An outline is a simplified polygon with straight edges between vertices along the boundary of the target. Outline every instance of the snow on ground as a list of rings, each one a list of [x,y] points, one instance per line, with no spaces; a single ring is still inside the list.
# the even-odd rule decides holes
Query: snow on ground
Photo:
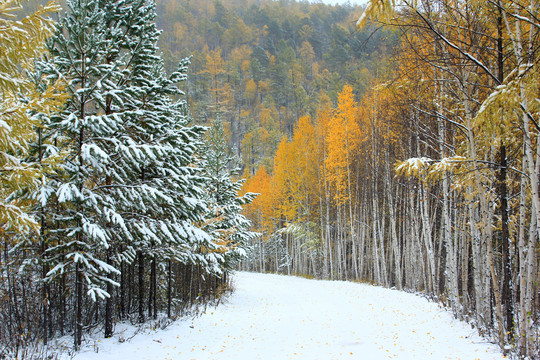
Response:
[[[235,273],[235,291],[225,303],[215,308],[209,308],[205,314],[195,319],[177,321],[164,330],[149,332],[137,335],[128,342],[119,343],[117,338],[99,340],[98,353],[89,348],[76,355],[74,360],[90,360],[187,359],[246,360],[263,359],[274,360],[289,359],[324,360],[361,359],[365,360],[396,359],[441,360],[445,359],[480,360],[504,359],[496,346],[479,337],[469,325],[454,320],[452,316],[437,305],[412,294],[357,283],[321,281],[274,275],[247,273]]]

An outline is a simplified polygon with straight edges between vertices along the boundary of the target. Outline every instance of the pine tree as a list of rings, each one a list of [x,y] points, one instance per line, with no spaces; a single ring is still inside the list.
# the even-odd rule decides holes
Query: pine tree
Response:
[[[126,212],[131,214],[127,224],[130,232],[135,238],[132,244],[137,253],[139,268],[143,268],[141,261],[146,257],[150,258],[153,270],[161,262],[173,262],[214,267],[217,261],[211,261],[200,254],[200,249],[212,247],[211,236],[196,225],[203,221],[206,210],[202,189],[204,182],[195,154],[202,144],[201,138],[207,128],[199,126],[188,126],[191,120],[184,100],[173,101],[171,97],[180,97],[184,94],[178,89],[177,84],[185,79],[189,59],[180,63],[177,71],[167,77],[164,72],[161,60],[151,63],[135,63],[134,72],[138,75],[132,80],[140,96],[135,104],[138,114],[138,119],[135,127],[136,141],[144,145],[137,150],[136,156],[155,151],[155,155],[138,164],[136,176],[132,178],[132,185],[141,187],[140,197],[129,202]],[[152,296],[156,289],[156,272],[152,270],[151,280]],[[144,316],[139,308],[139,318]],[[154,313],[157,304],[153,301]],[[155,46],[154,55],[159,50]]]
[[[48,71],[50,77],[61,76],[69,81],[68,92],[72,95],[62,112],[51,118],[51,128],[58,147],[68,154],[61,174],[53,180],[54,191],[48,200],[51,207],[55,204],[55,229],[51,231],[56,246],[50,249],[52,270],[48,273],[49,281],[67,272],[74,273],[75,348],[81,345],[83,321],[83,292],[86,287],[86,293],[93,299],[111,297],[106,290],[107,284],[116,284],[108,275],[119,271],[103,259],[115,237],[114,224],[123,231],[123,235],[129,237],[123,218],[116,210],[116,199],[110,195],[109,187],[113,181],[122,183],[127,180],[115,165],[119,162],[114,158],[126,155],[120,151],[129,129],[125,126],[130,116],[124,108],[129,96],[122,85],[129,74],[126,65],[130,54],[120,54],[120,44],[123,40],[123,28],[128,28],[121,19],[111,19],[116,14],[107,14],[99,1],[68,2],[68,12],[50,46],[51,58]]]
[[[195,225],[202,221],[205,208],[202,198],[202,178],[194,154],[201,144],[199,140],[205,129],[201,127],[188,127],[189,118],[185,102],[171,99],[182,94],[176,84],[186,77],[188,60],[183,61],[171,76],[165,76],[157,44],[159,33],[155,26],[155,5],[153,1],[129,0],[118,2],[85,0],[69,3],[69,11],[50,47],[53,56],[46,71],[52,79],[59,74],[67,79],[72,97],[62,112],[51,119],[51,129],[59,147],[69,154],[61,175],[55,179],[55,190],[48,199],[51,207],[56,204],[54,239],[55,247],[48,250],[53,267],[48,276],[50,280],[67,272],[74,273],[76,321],[75,346],[80,346],[82,329],[83,291],[93,300],[105,299],[105,336],[112,336],[114,286],[118,286],[119,266],[138,261],[138,309],[140,321],[144,320],[144,304],[148,305],[149,315],[157,316],[157,266],[160,261],[173,261],[215,267],[215,262],[200,254],[200,249],[211,246],[211,237]],[[146,300],[145,263],[151,261],[150,295]]]
[[[216,247],[215,251],[223,255],[222,266],[224,270],[228,270],[246,255],[246,249],[251,240],[259,234],[249,230],[251,224],[242,213],[242,206],[249,204],[255,199],[256,194],[247,193],[242,196],[238,196],[245,180],[235,180],[231,179],[238,174],[239,170],[229,153],[222,123],[218,116],[210,128],[204,150],[204,168],[206,179],[205,189],[209,210],[206,217],[207,229],[213,236]]]

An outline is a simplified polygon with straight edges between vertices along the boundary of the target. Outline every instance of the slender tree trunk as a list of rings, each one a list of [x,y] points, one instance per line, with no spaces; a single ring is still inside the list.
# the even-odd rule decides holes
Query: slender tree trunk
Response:
[[[480,182],[481,176],[479,172],[480,167],[478,160],[474,134],[472,130],[472,121],[470,106],[468,99],[464,99],[464,103],[466,120],[466,126],[468,130],[468,145],[474,170],[473,185],[479,199],[482,228],[480,232],[482,239],[485,243],[488,269],[491,275],[491,281],[495,303],[496,316],[499,342],[500,346],[504,346],[505,340],[505,333],[503,316],[502,312],[501,295],[493,255],[492,233],[491,231],[492,225],[490,220],[489,211],[487,200],[487,195]]]
[[[128,270],[126,269],[126,265],[124,261],[121,261],[120,266],[120,296],[119,305],[120,319],[124,319],[126,315],[126,273]],[[122,246],[120,250],[122,253]]]
[[[47,244],[45,233],[46,228],[45,213],[44,207],[41,205],[39,212],[40,225],[41,253],[40,257],[42,272],[41,276],[42,284],[42,316],[43,320],[42,327],[43,325],[42,337],[44,345],[48,344],[49,315],[50,289],[49,283],[45,280],[49,271],[49,269],[46,258]],[[38,158],[41,166],[41,164],[43,157],[42,130],[40,126],[37,130],[38,136]]]
[[[473,277],[471,276],[472,262],[472,254],[470,237],[467,233],[466,235],[462,235],[461,244],[462,242],[462,252],[461,257],[462,274],[461,278],[462,286],[462,303],[463,307],[466,312],[471,312],[471,305],[473,293],[472,288],[472,281]],[[461,222],[463,230],[466,228],[466,216],[464,213],[461,217]]]
[[[151,319],[153,315],[153,309],[154,289],[154,264],[155,258],[154,256],[150,262],[150,275],[149,284],[148,305],[148,318]]]
[[[126,281],[127,293],[126,314],[130,314],[132,313],[135,294],[134,292],[135,290],[135,261],[131,262],[133,263],[128,264],[128,270],[129,272]]]
[[[171,313],[172,297],[172,260],[170,259],[168,260],[167,279],[167,314],[168,318],[171,318],[172,312]]]
[[[77,261],[75,274],[76,290],[75,294],[76,298],[76,316],[75,320],[76,324],[75,338],[74,340],[75,350],[79,350],[82,340],[82,331],[83,323],[82,317],[83,283],[81,269],[81,265],[79,261]],[[78,183],[79,192],[82,193],[83,186],[82,171],[83,166],[82,147],[84,139],[84,128],[81,128],[79,136],[79,143],[78,156],[79,160],[78,179],[79,185]],[[79,231],[76,236],[78,244],[82,244],[83,240],[81,232]],[[85,107],[83,100],[81,108],[81,119],[84,119],[85,113],[84,111]],[[77,220],[77,228],[81,229],[82,227],[80,215]],[[79,214],[83,211],[81,203],[77,206]]]
[[[379,215],[377,207],[377,198],[375,194],[377,193],[376,186],[377,185],[373,185],[375,186],[374,192],[372,195],[372,217],[373,221],[372,228],[372,238],[374,270],[374,281],[380,285],[382,280],[381,271],[381,266],[378,241],[379,235],[378,236],[379,226],[378,227],[379,219]]]
[[[49,268],[45,259],[46,255],[45,254],[47,250],[47,245],[44,234],[45,224],[43,214],[41,220],[41,226],[40,230],[42,242],[41,247],[42,275],[41,275],[43,284],[42,285],[42,303],[43,329],[42,336],[44,345],[48,345],[48,339],[50,323],[49,315],[50,297],[50,284],[45,279],[49,271]]]
[[[153,318],[153,319],[157,319],[157,262],[155,256],[152,260],[151,269],[152,276],[151,274],[152,280],[152,296],[153,310],[153,314],[151,314]]]
[[[65,287],[66,282],[66,278],[65,274],[62,274],[59,286],[60,302],[60,306],[59,327],[60,333],[63,337],[65,335],[66,313],[66,290],[65,292],[66,286]]]
[[[83,293],[83,287],[82,274],[80,268],[80,264],[78,261],[76,264],[75,279],[76,285],[75,283],[76,291],[76,316],[75,320],[76,324],[75,329],[74,345],[76,350],[80,350],[79,349],[82,343],[82,333],[83,325],[82,321]]]
[[[9,252],[9,245],[7,236],[1,228],[1,232],[3,236],[3,254],[5,266],[5,274],[7,282],[8,300],[8,310],[9,316],[8,333],[9,339],[13,339],[14,335],[13,331],[15,326],[14,325],[17,310],[14,307],[16,303],[14,301],[14,290],[13,285],[11,280],[11,276],[12,270],[10,269]]]
[[[506,327],[506,332],[510,338],[513,333],[513,328],[514,324],[512,292],[511,286],[512,278],[511,269],[512,265],[510,260],[509,237],[508,200],[508,192],[506,183],[507,175],[507,164],[506,147],[503,143],[499,149],[500,167],[498,174],[498,184],[501,216],[502,250],[503,269],[502,286],[502,299],[505,311]]]
[[[365,276],[365,258],[366,240],[368,233],[367,221],[366,217],[367,215],[367,211],[366,191],[363,191],[362,198],[362,203],[366,205],[362,206],[360,212],[358,237],[359,235],[359,251],[358,249],[359,257],[359,279],[363,279]]]
[[[349,227],[350,237],[352,245],[352,251],[351,251],[354,274],[354,278],[357,279],[359,278],[358,268],[356,248],[356,236],[355,232],[353,211],[352,207],[353,199],[351,179],[351,171],[350,167],[351,159],[350,161],[349,139],[349,135],[346,129],[346,146],[345,153],[346,151],[347,177],[348,197],[347,197],[349,217]]]
[[[326,214],[326,232],[327,246],[329,255],[329,259],[330,279],[334,280],[335,275],[334,264],[334,248],[333,244],[331,231],[330,224],[330,198],[327,178],[326,180],[326,176],[324,180],[325,192]],[[326,175],[326,167],[324,172]]]
[[[392,190],[391,182],[389,172],[386,175],[386,185],[389,210],[390,224],[390,232],[392,248],[392,252],[394,261],[394,265],[395,285],[397,289],[402,289],[402,270],[400,265],[401,257],[402,257],[401,250],[399,245],[399,241],[396,228],[396,214],[394,200],[394,193]]]
[[[145,290],[144,277],[144,254],[139,249],[138,254],[138,290],[139,294],[138,303],[138,308],[139,322],[142,323],[145,321],[144,310],[144,294]]]
[[[107,291],[109,295],[106,300],[105,309],[105,325],[104,338],[108,338],[112,337],[113,333],[113,284],[109,281],[107,284]],[[110,253],[110,249],[107,249],[107,256],[106,260],[108,265],[111,265]],[[112,274],[108,274],[108,278],[112,281]]]
[[[422,237],[424,242],[427,266],[426,265],[427,290],[433,294],[437,294],[436,283],[436,278],[435,251],[432,240],[432,228],[429,216],[429,199],[425,181],[421,181],[423,183],[419,185],[421,196],[419,205],[422,222]]]

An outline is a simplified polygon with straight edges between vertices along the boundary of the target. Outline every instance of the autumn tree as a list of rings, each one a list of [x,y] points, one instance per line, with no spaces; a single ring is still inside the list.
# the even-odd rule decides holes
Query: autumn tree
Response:
[[[495,3],[471,2],[474,6],[464,8],[452,3],[436,3],[420,8],[415,4],[401,3],[411,16],[401,16],[394,7],[382,1],[372,1],[359,21],[362,25],[370,16],[400,26],[412,26],[408,44],[427,66],[422,81],[430,80],[435,90],[426,101],[417,101],[412,109],[418,119],[423,118],[436,126],[431,134],[438,142],[424,141],[436,146],[440,152],[432,157],[426,156],[430,149],[418,147],[415,157],[402,163],[398,170],[419,177],[423,194],[433,187],[434,178],[442,183],[443,236],[445,247],[449,292],[453,308],[471,307],[479,323],[488,329],[495,321],[498,343],[507,350],[511,336],[518,338],[518,352],[529,355],[534,347],[527,339],[532,339],[526,313],[533,314],[530,298],[524,293],[532,289],[525,280],[520,288],[519,304],[521,316],[514,312],[515,307],[511,299],[517,299],[517,288],[513,287],[516,277],[512,274],[525,263],[527,268],[538,261],[535,257],[509,253],[511,239],[522,239],[520,247],[532,249],[533,237],[526,241],[525,236],[538,222],[536,214],[536,176],[528,166],[533,163],[534,141],[537,129],[531,131],[530,122],[536,116],[528,108],[525,90],[528,76],[538,73],[534,67],[523,73],[523,49],[528,48],[527,59],[537,58],[534,36],[538,29],[525,19],[538,10],[533,6],[527,15],[517,14],[519,6],[502,1]],[[449,229],[456,222],[469,223],[468,235],[482,240],[471,244],[461,241]],[[462,212],[451,215],[451,203],[458,203],[463,196],[465,206]],[[456,276],[460,272],[466,275],[470,271],[474,280],[474,288],[467,287],[466,278]],[[520,209],[530,196],[533,211],[527,216]],[[470,293],[476,302],[470,304],[465,297],[458,299],[459,288]],[[438,207],[428,208],[422,205],[423,223],[427,225],[427,217]],[[512,216],[519,220],[512,230],[508,223]],[[524,185],[520,172],[531,174]],[[520,322],[521,331],[515,331],[514,324]],[[411,78],[409,82],[419,84],[418,79]],[[511,126],[508,121],[513,118],[516,126]],[[521,39],[529,39],[525,48]],[[460,191],[453,194],[450,186]],[[495,47],[496,53],[487,50]],[[512,202],[511,198],[522,200]]]
[[[34,60],[45,52],[45,42],[54,30],[53,23],[49,16],[60,9],[53,2],[49,2],[45,7],[41,7],[35,12],[21,19],[17,11],[21,9],[21,1],[6,1],[2,7],[0,16],[2,49],[0,71],[0,88],[2,99],[0,114],[3,125],[0,130],[2,181],[0,212],[3,232],[27,232],[38,227],[36,220],[29,215],[29,204],[21,201],[19,194],[37,187],[41,174],[41,163],[37,162],[27,162],[29,148],[36,138],[35,129],[40,126],[39,118],[31,115],[37,112],[49,113],[62,104],[55,100],[55,88],[47,87],[44,92],[40,92],[27,74],[33,70]]]

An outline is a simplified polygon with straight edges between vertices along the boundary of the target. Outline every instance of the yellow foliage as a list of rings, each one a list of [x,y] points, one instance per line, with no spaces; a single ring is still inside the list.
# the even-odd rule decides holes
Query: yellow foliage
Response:
[[[260,80],[258,85],[260,93],[264,93],[269,91],[270,87],[268,83],[262,80]]]
[[[257,231],[268,233],[290,221],[300,221],[316,219],[318,209],[319,193],[319,169],[321,165],[322,157],[320,146],[320,135],[317,127],[313,125],[310,116],[300,118],[295,128],[294,135],[290,141],[284,136],[278,146],[274,159],[272,177],[267,173],[265,167],[260,167],[252,178],[247,181],[244,190],[248,192],[256,192],[261,193],[251,205],[246,206],[246,213],[256,226]]]
[[[361,28],[365,27],[369,19],[378,19],[381,21],[389,21],[395,13],[396,0],[369,0],[363,13],[357,22],[356,27]]]
[[[186,32],[186,26],[183,24],[179,22],[175,22],[174,25],[174,32],[175,36],[177,39],[181,39],[185,36]]]
[[[250,218],[256,231],[262,232],[268,234],[272,232],[273,228],[273,211],[275,203],[275,199],[271,185],[271,177],[266,171],[265,167],[260,167],[256,172],[254,176],[249,179],[245,182],[242,193],[253,192],[259,194],[252,203],[244,206],[244,211],[247,217]]]
[[[54,31],[53,21],[47,16],[51,13],[58,11],[59,7],[50,1],[45,7],[40,7],[36,12],[18,20],[16,11],[21,8],[22,1],[8,0],[0,3],[0,75],[0,92],[2,100],[0,104],[0,219],[4,230],[8,229],[21,232],[37,228],[36,222],[28,215],[29,203],[12,196],[15,193],[35,188],[39,183],[41,176],[41,164],[25,162],[30,144],[36,137],[36,129],[39,125],[39,121],[30,115],[30,111],[48,114],[62,104],[64,96],[59,94],[60,84],[51,84],[45,92],[39,92],[26,74],[26,70],[32,71],[34,59],[45,52],[45,41]]]
[[[257,86],[254,80],[250,78],[246,83],[245,96],[244,94],[245,98],[252,102],[254,102],[256,100],[257,92]]]
[[[334,198],[338,203],[342,203],[351,197],[351,171],[350,164],[358,149],[361,141],[361,131],[358,122],[358,108],[354,98],[352,86],[346,85],[343,89],[338,98],[338,104],[332,115],[325,124],[325,139],[327,151],[327,156],[325,160],[325,164],[327,171],[327,177],[334,190]]]

